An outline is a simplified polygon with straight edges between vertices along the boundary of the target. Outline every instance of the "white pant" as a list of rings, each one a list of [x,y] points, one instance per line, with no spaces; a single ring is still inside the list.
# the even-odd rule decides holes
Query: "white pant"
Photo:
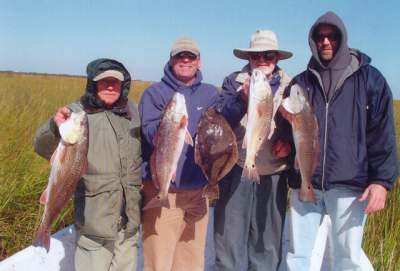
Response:
[[[290,206],[291,240],[289,251],[287,255],[287,264],[288,270],[297,271],[310,271],[312,250],[314,246],[317,233],[326,211],[332,220],[332,235],[335,259],[334,270],[361,270],[360,265],[360,258],[362,251],[361,247],[364,227],[367,215],[363,213],[369,201],[359,202],[362,193],[358,192],[342,187],[337,187],[328,191],[314,190],[318,203],[318,207],[311,203],[303,203],[298,200],[300,189],[291,189]]]

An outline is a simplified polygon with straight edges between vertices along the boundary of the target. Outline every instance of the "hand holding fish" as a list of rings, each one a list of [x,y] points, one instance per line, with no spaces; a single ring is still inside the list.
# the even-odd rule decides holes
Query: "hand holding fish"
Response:
[[[67,114],[70,114],[70,110],[66,107],[63,107],[59,109],[58,110],[54,117],[54,121],[57,127],[58,128],[59,128],[61,124],[66,122],[71,117]]]
[[[249,98],[250,84],[251,77],[249,77],[242,86],[242,89],[240,93],[240,97],[244,102],[248,103]]]
[[[384,209],[386,200],[387,190],[384,186],[377,184],[372,184],[367,187],[367,188],[362,195],[359,201],[362,202],[367,199],[368,195],[370,198],[367,206],[364,212],[366,214],[372,213]]]
[[[290,153],[292,149],[291,145],[290,144],[279,139],[277,143],[273,146],[272,151],[272,153],[278,156],[279,157],[287,157]]]

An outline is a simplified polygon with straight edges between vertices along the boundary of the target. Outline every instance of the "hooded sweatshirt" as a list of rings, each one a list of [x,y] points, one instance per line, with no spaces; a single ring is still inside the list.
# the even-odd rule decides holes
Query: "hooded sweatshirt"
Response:
[[[310,30],[309,35],[309,44],[313,55],[310,61],[310,68],[315,69],[320,75],[327,101],[329,101],[336,89],[341,78],[346,76],[345,72],[349,65],[351,57],[347,43],[348,38],[346,29],[342,20],[334,13],[330,11],[318,18]],[[323,24],[331,25],[336,28],[340,36],[340,44],[335,55],[326,68],[322,63],[318,53],[317,45],[314,39],[319,26]]]
[[[161,81],[148,87],[143,93],[139,105],[139,111],[141,122],[143,160],[142,169],[142,178],[149,181],[152,181],[149,161],[154,149],[153,139],[160,124],[161,120],[160,118],[168,103],[175,92],[178,92],[184,95],[188,114],[188,130],[194,143],[196,137],[199,120],[208,107],[214,107],[219,94],[218,90],[215,86],[201,82],[203,78],[200,70],[197,70],[194,83],[190,85],[183,84],[176,79],[172,73],[169,63],[167,62],[164,68],[164,75]],[[171,182],[170,187],[184,189],[198,189],[202,188],[207,184],[207,180],[202,171],[199,165],[195,164],[194,155],[194,147],[185,143],[177,165],[176,176],[175,182]]]

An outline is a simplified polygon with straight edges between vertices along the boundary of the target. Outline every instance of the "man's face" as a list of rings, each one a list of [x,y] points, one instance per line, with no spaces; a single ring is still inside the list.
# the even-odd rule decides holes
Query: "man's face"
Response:
[[[197,70],[201,67],[201,63],[200,56],[187,51],[183,51],[185,52],[181,52],[170,58],[169,64],[172,68],[172,72],[175,78],[180,82],[186,84],[192,84],[195,80],[195,75]]]
[[[119,98],[121,94],[122,82],[119,80],[113,77],[107,77],[97,81],[96,80],[97,93],[97,97],[102,100],[105,104],[107,109],[112,109],[114,105],[114,104]]]
[[[339,47],[340,43],[340,36],[335,27],[331,25],[321,25],[318,30],[317,34],[315,38],[319,55],[321,61],[325,66],[332,60],[336,53]]]
[[[248,59],[252,70],[256,69],[256,68],[261,70],[266,75],[267,79],[268,79],[272,78],[273,74],[272,74],[278,62],[279,58],[279,54],[275,51],[266,51],[262,52],[249,52],[248,55]]]

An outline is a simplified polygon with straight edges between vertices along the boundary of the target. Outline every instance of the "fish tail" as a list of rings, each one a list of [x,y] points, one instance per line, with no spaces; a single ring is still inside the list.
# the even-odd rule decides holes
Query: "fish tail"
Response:
[[[207,184],[204,189],[203,192],[202,196],[211,199],[219,199],[219,187],[217,183],[214,185]]]
[[[242,181],[256,181],[258,185],[259,183],[260,185],[260,176],[259,176],[257,167],[255,165],[251,167],[250,167],[245,164],[245,166],[242,173],[241,180]]]
[[[302,183],[299,195],[299,200],[302,202],[311,202],[315,204],[317,207],[317,202],[314,190],[311,184],[304,184]]]
[[[160,206],[170,209],[170,205],[168,200],[168,196],[164,199],[159,195],[157,195],[152,199],[144,206],[142,210],[146,210],[151,208],[162,207]]]
[[[43,247],[46,249],[47,253],[49,252],[50,244],[50,225],[47,229],[41,224],[39,227],[38,231],[35,238],[33,242],[33,246],[38,247],[38,246]]]

